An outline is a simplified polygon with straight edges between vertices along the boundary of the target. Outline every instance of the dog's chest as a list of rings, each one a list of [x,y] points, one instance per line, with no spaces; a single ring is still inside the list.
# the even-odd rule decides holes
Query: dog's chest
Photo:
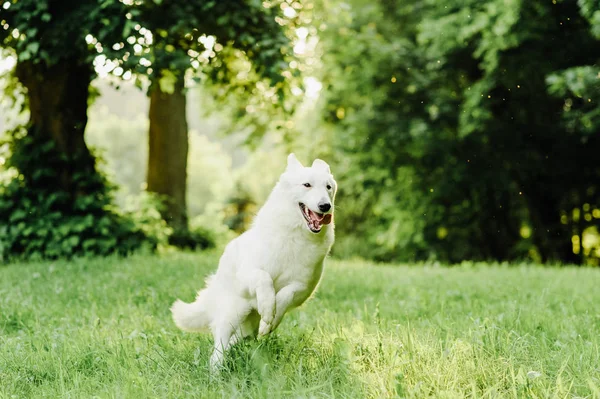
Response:
[[[328,251],[328,246],[309,243],[289,243],[283,244],[280,249],[272,252],[270,257],[269,267],[269,271],[273,279],[276,292],[292,283],[300,283],[306,286],[308,290],[307,296],[310,295],[320,280],[323,269],[323,261]]]

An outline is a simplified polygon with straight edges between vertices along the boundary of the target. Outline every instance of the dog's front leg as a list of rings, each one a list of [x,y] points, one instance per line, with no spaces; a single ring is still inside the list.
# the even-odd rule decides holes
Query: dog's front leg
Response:
[[[294,304],[294,300],[297,294],[306,290],[307,289],[306,285],[299,283],[291,283],[280,290],[276,295],[276,307],[275,316],[271,325],[271,331],[275,330],[281,322],[283,317],[290,307],[290,306]]]
[[[261,317],[259,328],[259,337],[268,334],[272,329],[272,325],[275,314],[276,304],[276,297],[272,278],[268,273],[264,272],[263,276],[259,278],[256,288],[257,307],[258,312]]]
[[[276,299],[273,281],[270,275],[266,272],[260,269],[251,269],[250,271],[242,273],[238,278],[246,283],[250,295],[256,295],[257,305],[257,310],[261,318],[259,329],[259,335],[263,335],[267,334],[272,330],[271,326],[275,315]]]

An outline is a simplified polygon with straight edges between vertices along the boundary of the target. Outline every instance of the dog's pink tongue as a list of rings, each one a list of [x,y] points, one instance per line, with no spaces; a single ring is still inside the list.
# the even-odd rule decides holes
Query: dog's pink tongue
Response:
[[[315,222],[321,222],[322,218],[323,220],[323,215],[321,214],[316,213],[309,209],[309,215],[312,221]]]
[[[316,213],[312,211],[309,208],[309,216],[314,227],[318,229],[321,225],[326,225],[331,223],[332,221],[332,214],[322,214]]]

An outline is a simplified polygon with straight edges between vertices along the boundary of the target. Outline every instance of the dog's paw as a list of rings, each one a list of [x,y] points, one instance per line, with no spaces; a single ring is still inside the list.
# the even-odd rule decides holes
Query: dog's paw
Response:
[[[272,328],[271,324],[266,322],[262,319],[261,319],[259,327],[258,336],[261,337],[266,335],[270,333]]]
[[[275,308],[274,304],[270,306],[259,306],[258,313],[260,314],[261,318],[261,325],[264,320],[265,323],[270,325],[273,321],[275,314]]]

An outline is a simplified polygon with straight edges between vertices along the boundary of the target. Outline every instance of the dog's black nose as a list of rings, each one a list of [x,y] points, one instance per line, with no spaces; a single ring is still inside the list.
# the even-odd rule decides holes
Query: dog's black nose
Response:
[[[331,208],[331,204],[329,203],[319,203],[318,206],[320,211],[325,212],[329,211]]]

